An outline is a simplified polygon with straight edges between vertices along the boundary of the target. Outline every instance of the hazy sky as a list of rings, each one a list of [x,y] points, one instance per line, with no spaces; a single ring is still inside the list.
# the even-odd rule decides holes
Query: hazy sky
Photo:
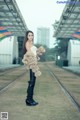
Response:
[[[53,35],[53,29],[52,24],[56,21],[54,20],[59,20],[60,17],[64,8],[65,4],[59,4],[58,5],[57,0],[16,0],[16,1],[21,12],[26,23],[28,28],[34,32],[35,36],[35,40],[36,42],[36,37],[37,27],[49,27],[50,29],[50,47],[54,46],[52,45],[54,42],[54,38],[52,37]]]

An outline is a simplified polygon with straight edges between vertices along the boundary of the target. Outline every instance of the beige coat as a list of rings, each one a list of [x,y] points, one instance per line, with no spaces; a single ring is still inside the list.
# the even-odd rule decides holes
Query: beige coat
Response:
[[[32,51],[27,51],[24,55],[22,61],[26,66],[27,64],[27,69],[32,69],[32,70],[35,74],[36,78],[37,77],[41,75],[41,72],[39,68],[38,63],[39,58],[37,56],[36,57]],[[43,55],[41,54],[45,52],[45,50],[42,46],[38,48],[36,52],[37,52],[37,55]]]

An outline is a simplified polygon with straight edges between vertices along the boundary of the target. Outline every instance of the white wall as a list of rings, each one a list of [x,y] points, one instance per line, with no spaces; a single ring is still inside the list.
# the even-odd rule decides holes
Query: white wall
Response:
[[[18,58],[18,46],[17,37],[14,36],[13,42],[13,46],[12,49],[13,47],[12,52],[12,58],[15,59],[13,58]]]
[[[0,42],[0,64],[12,64],[13,62],[14,57],[18,58],[18,46],[17,37],[13,36],[12,37],[6,38],[1,41]]]
[[[70,40],[68,46],[68,51],[67,58],[69,62],[69,65],[78,66],[79,66],[80,56],[80,41],[76,40]]]

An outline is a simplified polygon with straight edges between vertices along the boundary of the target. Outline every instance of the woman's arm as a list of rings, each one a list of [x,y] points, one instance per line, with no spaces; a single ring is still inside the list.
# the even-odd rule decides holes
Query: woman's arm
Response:
[[[28,51],[32,50],[30,49],[31,47],[29,43],[27,41],[25,45],[27,51]]]

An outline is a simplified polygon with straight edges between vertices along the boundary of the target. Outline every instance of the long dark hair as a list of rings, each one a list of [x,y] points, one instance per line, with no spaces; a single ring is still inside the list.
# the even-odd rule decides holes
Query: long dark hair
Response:
[[[31,33],[34,35],[34,33],[30,30],[26,31],[26,32],[23,43],[23,56],[27,51],[25,45],[28,40],[28,34]]]

